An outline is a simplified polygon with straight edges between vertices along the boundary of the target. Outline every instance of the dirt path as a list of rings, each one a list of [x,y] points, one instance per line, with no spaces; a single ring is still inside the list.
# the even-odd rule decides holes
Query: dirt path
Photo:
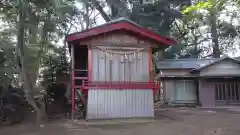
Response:
[[[220,111],[198,110],[172,109],[168,110],[160,110],[156,112],[157,119],[153,122],[149,123],[141,123],[135,124],[131,123],[125,124],[113,124],[89,125],[74,123],[68,120],[60,120],[45,124],[45,127],[37,129],[33,124],[23,124],[10,127],[0,128],[0,135],[6,134],[7,135],[56,135],[78,135],[82,134],[87,135],[149,135],[147,134],[156,135],[240,135],[240,126],[239,128],[240,120],[240,113],[235,111]]]

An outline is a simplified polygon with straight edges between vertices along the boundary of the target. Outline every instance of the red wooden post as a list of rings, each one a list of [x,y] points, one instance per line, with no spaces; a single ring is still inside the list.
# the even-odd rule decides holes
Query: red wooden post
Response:
[[[151,83],[151,85],[154,86],[153,81],[153,75],[152,71],[153,73],[152,60],[152,47],[150,46],[148,46],[148,50],[149,64],[149,83]],[[153,87],[152,88],[153,94],[154,97],[155,89],[157,88]]]
[[[149,82],[152,82],[153,77],[152,70],[153,70],[152,63],[152,47],[150,46],[148,47],[149,61]]]
[[[92,46],[90,45],[88,45],[88,82],[91,82],[92,80]]]
[[[85,78],[82,78],[82,84],[81,91],[82,91],[84,96],[88,95],[86,94],[86,90],[84,84],[85,86]],[[80,97],[84,105],[85,105],[86,101]]]
[[[72,89],[72,119],[74,119],[75,109],[75,84],[74,73],[74,69],[72,72],[72,81],[71,79],[72,87],[71,85]]]

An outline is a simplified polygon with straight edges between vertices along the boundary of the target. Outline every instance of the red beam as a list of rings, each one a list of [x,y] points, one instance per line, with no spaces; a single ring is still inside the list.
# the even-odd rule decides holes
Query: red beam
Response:
[[[92,49],[91,45],[88,45],[88,81],[92,81]]]
[[[159,84],[153,83],[155,82],[151,83],[126,83],[112,82],[106,83],[108,82],[89,82],[87,83],[83,86],[75,86],[76,88],[87,89],[121,89],[138,90],[142,89],[140,90],[148,89],[152,90],[153,89],[157,89],[159,88]]]
[[[148,48],[149,50],[148,51],[149,65],[149,82],[152,82],[153,78],[153,74],[152,71],[153,73],[152,60],[152,48],[150,45]]]

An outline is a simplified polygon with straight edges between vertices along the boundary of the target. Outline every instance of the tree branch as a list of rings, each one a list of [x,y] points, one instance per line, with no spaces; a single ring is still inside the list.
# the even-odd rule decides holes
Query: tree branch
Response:
[[[100,13],[105,21],[107,22],[112,20],[110,16],[104,11],[102,6],[101,6],[99,1],[95,0],[92,0],[93,4],[93,5]]]

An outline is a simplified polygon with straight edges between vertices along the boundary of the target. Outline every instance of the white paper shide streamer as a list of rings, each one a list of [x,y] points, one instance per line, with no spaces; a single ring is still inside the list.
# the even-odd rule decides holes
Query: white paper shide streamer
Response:
[[[122,64],[125,60],[129,60],[127,61],[132,62],[134,60],[139,60],[141,59],[141,55],[140,51],[141,52],[146,48],[139,48],[139,49],[137,48],[133,51],[115,51],[110,49],[102,48],[97,46],[93,46],[96,48],[102,51],[100,54],[100,58],[103,59],[106,57],[109,57],[110,62],[111,61],[113,60],[113,56],[114,58],[117,54],[119,56],[120,54],[120,61]],[[116,49],[121,49],[120,47]]]

